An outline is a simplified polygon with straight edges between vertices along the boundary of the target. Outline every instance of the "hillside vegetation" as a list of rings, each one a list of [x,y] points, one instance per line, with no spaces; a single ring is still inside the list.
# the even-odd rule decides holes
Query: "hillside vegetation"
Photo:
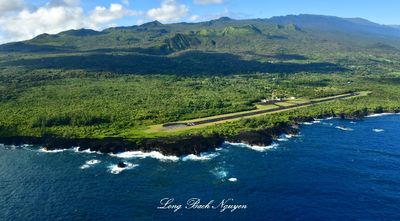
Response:
[[[370,112],[400,111],[400,29],[376,24],[360,19],[347,19],[325,16],[302,15],[296,16],[275,17],[270,19],[236,20],[225,18],[199,23],[162,24],[156,21],[138,26],[111,28],[101,31],[83,29],[66,31],[55,35],[43,34],[27,41],[0,45],[0,136],[40,136],[47,134],[68,137],[126,137],[130,138],[181,135],[177,134],[148,134],[143,131],[152,125],[254,109],[254,103],[271,96],[315,98],[351,91],[372,91],[370,96],[328,103],[310,107],[188,131],[184,134],[219,134],[230,136],[243,132],[271,127],[277,124],[315,116],[329,115],[362,116]]]

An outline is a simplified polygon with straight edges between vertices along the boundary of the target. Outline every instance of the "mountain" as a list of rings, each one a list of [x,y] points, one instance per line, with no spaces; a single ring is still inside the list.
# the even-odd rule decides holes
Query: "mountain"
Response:
[[[364,19],[360,18],[341,18],[332,16],[328,16],[314,15],[302,14],[304,15],[292,15],[277,17],[272,17],[271,19],[267,19],[266,22],[274,24],[295,24],[301,27],[309,30],[313,30],[331,32],[335,32],[351,34],[367,35],[375,35],[376,37],[389,36],[396,37],[400,37],[400,31],[390,26],[380,25]]]
[[[380,25],[361,18],[342,18],[330,16],[310,15],[289,15],[264,19],[236,20],[225,17],[201,23],[187,23],[165,24],[156,21],[137,26],[109,28],[99,32],[87,29],[65,31],[55,35],[43,34],[36,37],[31,40],[15,43],[11,43],[0,46],[0,51],[17,51],[34,52],[38,51],[65,52],[99,51],[103,50],[128,51],[149,54],[168,54],[188,49],[237,52],[252,51],[256,48],[261,52],[269,51],[276,52],[280,50],[296,52],[293,48],[304,51],[294,45],[300,42],[307,45],[320,44],[328,39],[332,44],[348,47],[373,45],[377,43],[387,44],[395,48],[399,48],[400,29],[392,26]]]
[[[26,41],[5,44],[0,46],[0,56],[7,57],[0,62],[4,66],[25,66],[31,68],[48,68],[79,69],[131,73],[177,73],[181,74],[194,73],[210,74],[221,73],[226,74],[237,73],[279,71],[291,72],[298,71],[332,72],[351,67],[351,63],[363,61],[365,65],[359,65],[366,68],[372,58],[368,55],[380,56],[385,55],[387,61],[400,54],[400,29],[396,27],[377,24],[361,18],[341,18],[332,16],[312,15],[290,15],[261,19],[238,20],[225,17],[205,22],[165,24],[156,21],[134,26],[108,28],[102,31],[96,31],[88,29],[70,30],[53,35],[43,34]],[[14,54],[13,58],[9,61],[10,53]],[[334,66],[340,63],[342,67]]]

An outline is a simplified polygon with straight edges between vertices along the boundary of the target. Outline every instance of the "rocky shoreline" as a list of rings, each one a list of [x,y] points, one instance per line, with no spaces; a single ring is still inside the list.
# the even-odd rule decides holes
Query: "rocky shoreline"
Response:
[[[198,155],[201,153],[212,151],[221,146],[225,141],[242,142],[251,145],[270,145],[274,139],[282,134],[297,134],[296,125],[291,125],[282,123],[276,127],[258,131],[247,132],[243,132],[234,137],[225,137],[218,135],[206,136],[191,136],[163,138],[145,139],[106,138],[101,139],[89,138],[65,138],[52,136],[34,137],[15,136],[13,137],[0,137],[0,143],[7,145],[21,145],[26,144],[39,145],[43,146],[46,150],[50,150],[69,149],[75,147],[79,147],[79,151],[89,150],[104,153],[118,153],[128,151],[139,151],[146,152],[157,151],[165,155],[183,156],[191,154]]]
[[[206,137],[200,135],[163,138],[143,139],[109,138],[95,139],[97,138],[69,138],[57,137],[49,135],[40,137],[26,137],[22,136],[6,137],[0,137],[0,143],[7,145],[21,145],[26,144],[39,145],[43,146],[46,150],[50,150],[69,149],[75,147],[79,147],[79,151],[89,150],[104,153],[118,153],[128,151],[139,151],[146,152],[157,151],[165,155],[183,156],[191,154],[198,155],[201,153],[212,151],[221,146],[225,141],[245,143],[249,145],[266,146],[271,145],[276,138],[283,134],[289,134],[293,135],[298,134],[298,124],[301,122],[309,122],[315,119],[311,117],[303,117],[298,119],[292,119],[294,123],[281,123],[274,127],[262,130],[242,132],[235,136],[231,137],[225,137],[218,134]],[[359,119],[363,117],[359,116],[337,116],[341,118],[352,119]],[[316,117],[320,118],[333,117],[322,115]]]
[[[66,138],[50,136],[36,137],[23,137],[16,136],[12,137],[0,137],[0,143],[7,145],[21,145],[26,144],[39,145],[43,146],[45,150],[50,150],[69,149],[75,147],[79,147],[79,151],[89,150],[104,153],[118,153],[128,151],[139,151],[146,152],[157,151],[165,155],[171,155],[180,156],[192,154],[196,154],[197,155],[203,152],[207,152],[219,147],[224,141],[223,137],[215,136],[206,137],[198,136],[165,138],[145,139],[106,138],[99,139],[91,138]]]

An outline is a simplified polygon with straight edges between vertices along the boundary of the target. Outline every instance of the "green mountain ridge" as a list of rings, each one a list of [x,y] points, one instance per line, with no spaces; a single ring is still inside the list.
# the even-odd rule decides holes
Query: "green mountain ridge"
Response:
[[[217,51],[221,50],[234,53],[238,52],[251,51],[258,47],[263,52],[276,53],[280,51],[295,53],[292,45],[300,43],[310,46],[320,44],[319,48],[327,41],[347,48],[363,49],[368,46],[378,43],[383,43],[398,49],[400,44],[400,30],[389,26],[380,25],[361,19],[346,19],[328,16],[302,15],[294,16],[290,15],[281,17],[273,17],[269,19],[258,19],[236,20],[225,17],[207,22],[189,23],[163,24],[157,21],[151,22],[138,26],[108,28],[100,32],[88,29],[70,30],[53,35],[43,34],[27,41],[7,44],[0,46],[0,51],[11,52],[36,52],[40,51],[59,52],[80,52],[104,49],[109,49],[117,51],[121,49],[152,54],[167,54],[183,50],[192,49],[207,51],[212,50]],[[305,55],[304,50],[297,51]]]
[[[186,23],[164,24],[156,21],[134,26],[109,28],[102,31],[96,31],[88,29],[70,30],[64,31],[54,35],[43,34],[26,41],[5,44],[0,46],[0,54],[14,55],[13,59],[4,59],[1,63],[5,66],[19,66],[27,68],[43,68],[80,69],[92,71],[104,71],[139,74],[230,74],[283,71],[291,74],[294,70],[316,72],[332,72],[353,69],[350,58],[364,62],[357,68],[366,69],[370,59],[376,60],[381,58],[372,58],[368,55],[380,56],[384,55],[386,61],[398,57],[400,53],[400,30],[392,27],[376,24],[360,18],[348,19],[329,16],[309,15],[289,15],[267,19],[257,19],[237,20],[225,17],[214,20],[196,23]]]
[[[285,123],[290,123],[328,116],[344,116],[359,117],[369,113],[389,111],[400,112],[400,28],[376,24],[363,19],[313,15],[290,15],[265,19],[238,20],[225,17],[214,20],[195,23],[163,24],[157,21],[135,26],[110,28],[100,31],[86,29],[68,30],[54,35],[42,34],[30,40],[0,45],[0,136],[35,136],[52,135],[64,137],[91,137],[148,138],[199,134],[204,135],[217,134],[229,137],[245,132],[261,131]],[[182,132],[171,133],[163,132],[147,133],[154,125],[257,109],[255,104],[263,99],[274,97],[318,98],[345,93],[351,91],[371,91],[370,95],[287,112]]]

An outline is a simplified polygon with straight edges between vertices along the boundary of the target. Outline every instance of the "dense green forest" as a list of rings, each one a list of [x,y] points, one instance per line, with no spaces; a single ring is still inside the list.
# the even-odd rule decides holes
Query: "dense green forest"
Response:
[[[235,20],[227,18],[193,24],[184,23],[164,25],[156,21],[139,26],[112,28],[100,32],[89,30],[71,30],[55,35],[43,34],[29,41],[0,45],[0,136],[38,136],[49,134],[66,137],[125,137],[132,138],[176,135],[174,134],[148,134],[143,131],[151,125],[254,109],[254,103],[270,96],[315,98],[338,94],[349,91],[372,91],[369,96],[331,102],[309,107],[182,132],[179,134],[210,134],[214,133],[231,136],[240,132],[268,128],[283,122],[291,122],[310,117],[334,115],[353,117],[360,117],[372,112],[400,111],[400,32],[372,24],[362,25],[345,19],[326,17],[319,18],[321,24],[312,23],[307,16],[287,17],[269,19]]]

